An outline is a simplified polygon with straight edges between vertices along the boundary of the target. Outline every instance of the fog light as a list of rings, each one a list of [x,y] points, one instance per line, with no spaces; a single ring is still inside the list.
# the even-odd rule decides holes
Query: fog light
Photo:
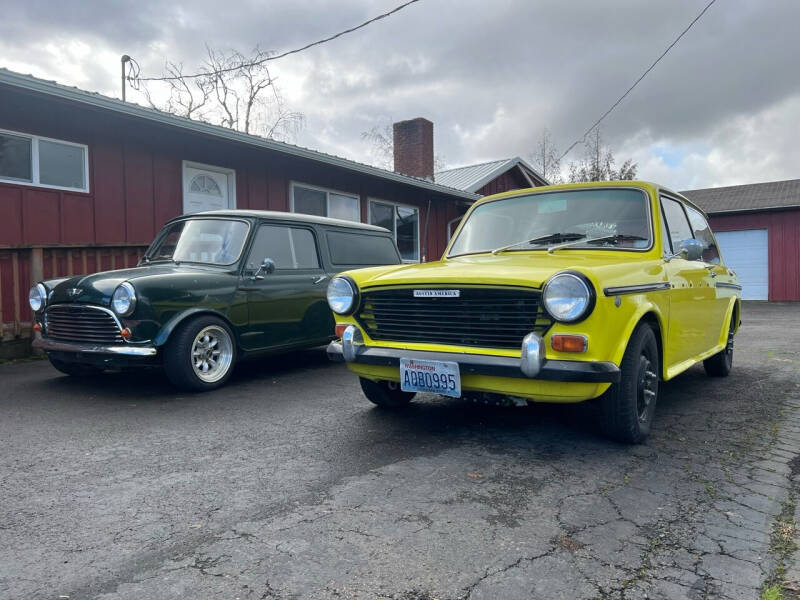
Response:
[[[588,347],[588,341],[586,337],[582,335],[569,335],[559,334],[551,336],[551,347],[556,351],[561,352],[582,353],[586,351]]]
[[[120,331],[120,335],[123,339],[127,340],[131,337],[132,333],[129,328],[126,327]]]

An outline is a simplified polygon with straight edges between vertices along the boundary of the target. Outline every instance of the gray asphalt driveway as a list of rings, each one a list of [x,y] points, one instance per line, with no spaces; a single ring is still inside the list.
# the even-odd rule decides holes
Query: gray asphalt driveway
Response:
[[[709,379],[699,367],[662,386],[653,434],[646,446],[620,446],[596,436],[590,414],[551,407],[491,408],[427,396],[402,413],[384,413],[363,400],[355,378],[316,350],[244,365],[226,388],[206,395],[177,395],[159,375],[109,375],[89,381],[72,381],[41,360],[0,366],[0,598],[141,599],[203,598],[256,599],[323,598],[470,599],[497,598],[757,598],[764,584],[780,577],[790,550],[796,489],[791,477],[800,467],[800,359],[797,354],[800,307],[791,305],[749,305],[737,343],[734,373],[727,380]]]

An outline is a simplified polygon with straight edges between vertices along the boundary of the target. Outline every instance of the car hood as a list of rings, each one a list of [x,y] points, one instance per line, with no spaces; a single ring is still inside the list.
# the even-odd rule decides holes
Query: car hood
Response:
[[[632,260],[642,260],[644,255],[624,252],[597,252],[591,253],[559,252],[551,254],[544,252],[506,253],[497,255],[485,254],[457,257],[429,263],[408,265],[386,268],[371,268],[349,273],[360,287],[369,287],[389,285],[458,285],[515,285],[540,288],[555,273],[566,270],[576,270],[591,276],[602,270],[615,270]]]
[[[128,281],[132,283],[139,293],[151,285],[167,286],[172,287],[173,281],[185,278],[196,279],[209,271],[208,267],[168,264],[148,265],[132,268],[101,272],[89,275],[84,275],[44,282],[45,286],[51,291],[48,300],[48,304],[53,303],[74,302],[109,306],[112,294],[119,284]]]

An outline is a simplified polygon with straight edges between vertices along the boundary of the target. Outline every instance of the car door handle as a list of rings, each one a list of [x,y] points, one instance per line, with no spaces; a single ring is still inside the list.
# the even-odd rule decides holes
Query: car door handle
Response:
[[[316,285],[326,280],[328,276],[326,275],[322,275],[320,276],[316,276],[312,277],[312,283]]]

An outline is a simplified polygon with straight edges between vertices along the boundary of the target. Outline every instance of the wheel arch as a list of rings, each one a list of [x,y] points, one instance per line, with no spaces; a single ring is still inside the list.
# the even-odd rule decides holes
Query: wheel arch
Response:
[[[613,359],[614,364],[619,365],[632,336],[637,327],[642,323],[647,323],[653,329],[656,339],[659,355],[659,375],[663,380],[665,369],[664,341],[667,330],[667,326],[663,315],[659,309],[655,304],[648,303],[642,305],[638,311],[632,316],[623,332],[624,334],[620,337],[621,341],[616,350]]]
[[[166,344],[171,334],[182,324],[191,319],[201,316],[213,316],[219,318],[225,322],[231,330],[237,349],[241,350],[238,338],[236,334],[236,329],[228,317],[224,314],[213,309],[196,307],[181,312],[174,315],[163,325],[155,337],[153,342],[156,347],[160,347]]]

